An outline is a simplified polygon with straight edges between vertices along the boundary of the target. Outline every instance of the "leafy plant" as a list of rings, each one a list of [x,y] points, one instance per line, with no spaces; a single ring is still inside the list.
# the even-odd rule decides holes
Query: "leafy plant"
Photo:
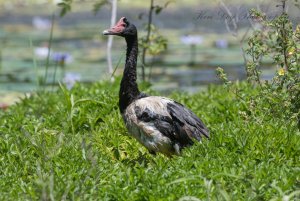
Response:
[[[71,11],[73,2],[75,1],[73,0],[61,0],[63,1],[57,4],[60,8],[61,6],[60,16],[62,17],[66,15],[67,13]],[[97,0],[94,4],[93,9],[92,9],[94,13],[97,13],[101,7],[105,5],[110,3],[110,1],[108,0]]]
[[[140,40],[139,44],[142,48],[142,54],[141,58],[142,62],[142,80],[145,81],[146,79],[145,71],[145,67],[149,64],[146,63],[146,57],[147,53],[148,53],[153,56],[157,55],[161,53],[167,49],[167,39],[161,35],[159,34],[158,30],[152,22],[153,14],[154,13],[157,15],[161,13],[163,9],[165,9],[172,1],[168,1],[162,6],[158,5],[154,5],[154,0],[150,0],[150,4],[148,16],[148,20],[146,26],[146,35],[140,38]]]
[[[67,12],[71,11],[71,7],[73,2],[73,0],[63,0],[62,2],[58,3],[58,6],[62,8],[61,9],[60,16],[62,17],[67,14]]]
[[[93,12],[96,13],[98,12],[101,7],[107,4],[108,4],[112,3],[108,0],[100,0],[94,4]]]
[[[256,115],[250,115],[248,106],[230,90],[224,94],[224,86],[209,86],[208,90],[191,95],[184,93],[173,93],[171,97],[192,109],[209,127],[212,138],[185,149],[182,156],[169,159],[159,154],[154,157],[135,140],[129,137],[118,108],[118,86],[121,80],[118,76],[115,83],[107,81],[89,85],[77,84],[69,91],[63,86],[57,91],[52,93],[43,91],[26,97],[16,105],[11,106],[5,111],[0,110],[0,166],[1,170],[0,189],[0,200],[170,200],[271,200],[296,200],[299,196],[299,153],[300,136],[294,123],[287,124],[285,119],[274,118],[264,113],[264,105],[258,105],[250,110]],[[260,93],[259,88],[255,88],[245,83],[232,83],[230,87],[239,89],[245,100]]]
[[[258,94],[252,97],[250,97],[240,91],[239,97],[245,96],[244,103],[248,106],[249,110],[248,114],[255,115],[257,113],[264,113],[265,117],[284,118],[290,123],[297,122],[299,130],[300,128],[300,75],[300,40],[299,36],[300,30],[300,24],[294,29],[292,24],[286,11],[286,1],[282,1],[282,5],[277,6],[282,9],[282,13],[277,17],[273,19],[267,19],[265,14],[255,10],[250,11],[252,17],[257,23],[261,23],[261,29],[255,30],[253,34],[248,40],[248,47],[245,52],[247,53],[247,60],[246,69],[248,82],[253,84],[254,87],[258,84],[260,89]],[[262,81],[260,78],[260,69],[263,59],[268,57],[273,60],[273,64],[278,68],[277,72],[271,82],[267,81]],[[219,73],[222,80],[226,83],[225,74]]]

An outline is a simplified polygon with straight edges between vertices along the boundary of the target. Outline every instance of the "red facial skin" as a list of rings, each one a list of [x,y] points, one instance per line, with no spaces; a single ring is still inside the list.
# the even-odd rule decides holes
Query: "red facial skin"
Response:
[[[124,19],[126,17],[122,17],[116,24],[116,25],[109,29],[104,31],[103,34],[106,35],[116,35],[122,33],[122,32],[126,26],[126,22],[125,24]]]

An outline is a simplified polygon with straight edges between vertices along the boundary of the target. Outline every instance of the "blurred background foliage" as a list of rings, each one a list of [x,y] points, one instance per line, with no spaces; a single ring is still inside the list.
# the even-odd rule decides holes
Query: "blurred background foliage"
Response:
[[[126,0],[119,0],[117,18],[125,16],[138,27],[140,40],[140,53],[138,63],[139,78],[142,79],[142,67],[146,64],[145,72],[148,81],[152,83],[152,88],[167,94],[174,89],[194,92],[206,87],[209,83],[219,83],[215,70],[219,65],[227,72],[229,80],[246,79],[245,62],[243,56],[243,48],[246,44],[245,40],[256,27],[249,19],[249,8],[256,8],[267,13],[268,17],[272,18],[280,14],[280,10],[277,6],[279,1],[263,0],[254,0],[242,2],[235,0],[217,1],[198,1],[194,0],[180,1],[172,1],[166,6],[169,1],[154,1],[154,13],[151,25],[152,34],[147,41],[148,20],[150,1]],[[101,35],[102,31],[110,26],[110,4],[102,0],[97,1],[71,0],[60,1],[20,0],[4,1],[0,0],[0,93],[3,101],[7,94],[13,94],[27,92],[41,88],[51,90],[56,88],[59,81],[71,85],[76,81],[88,83],[104,79],[111,76],[107,71],[106,54],[106,38]],[[121,75],[124,62],[125,45],[123,40],[116,37],[112,50],[113,65],[116,69],[116,75]],[[262,63],[261,74],[262,79],[272,79],[277,69],[270,59],[264,59]],[[294,25],[300,20],[295,2],[291,0],[288,4],[289,15]],[[70,4],[68,11],[64,17],[59,17],[63,7],[56,5],[60,3]],[[148,48],[143,59],[143,48]],[[96,7],[99,11],[94,13]]]

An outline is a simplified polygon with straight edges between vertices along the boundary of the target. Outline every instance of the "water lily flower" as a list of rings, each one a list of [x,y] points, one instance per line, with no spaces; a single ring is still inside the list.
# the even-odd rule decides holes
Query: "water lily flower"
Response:
[[[32,20],[32,24],[36,29],[41,30],[49,30],[51,27],[51,20],[47,19],[48,18],[44,18],[37,16],[35,16]]]
[[[228,44],[229,45],[227,40],[225,39],[220,39],[216,40],[215,44],[217,48],[224,49],[228,48]]]
[[[64,52],[54,52],[51,56],[53,61],[54,61],[63,66],[66,63],[71,63],[73,60],[72,56],[71,55],[71,54]]]
[[[203,37],[198,35],[185,35],[181,37],[181,42],[186,45],[199,45],[203,43]]]
[[[44,47],[37,47],[34,49],[34,53],[37,58],[39,59],[43,59],[47,58],[49,52],[49,48],[46,46],[42,46]]]

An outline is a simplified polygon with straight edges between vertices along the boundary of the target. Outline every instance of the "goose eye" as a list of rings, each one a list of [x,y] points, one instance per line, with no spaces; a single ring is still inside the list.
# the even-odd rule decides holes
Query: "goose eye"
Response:
[[[127,18],[124,18],[123,21],[126,25],[127,26],[128,25],[128,21]]]

